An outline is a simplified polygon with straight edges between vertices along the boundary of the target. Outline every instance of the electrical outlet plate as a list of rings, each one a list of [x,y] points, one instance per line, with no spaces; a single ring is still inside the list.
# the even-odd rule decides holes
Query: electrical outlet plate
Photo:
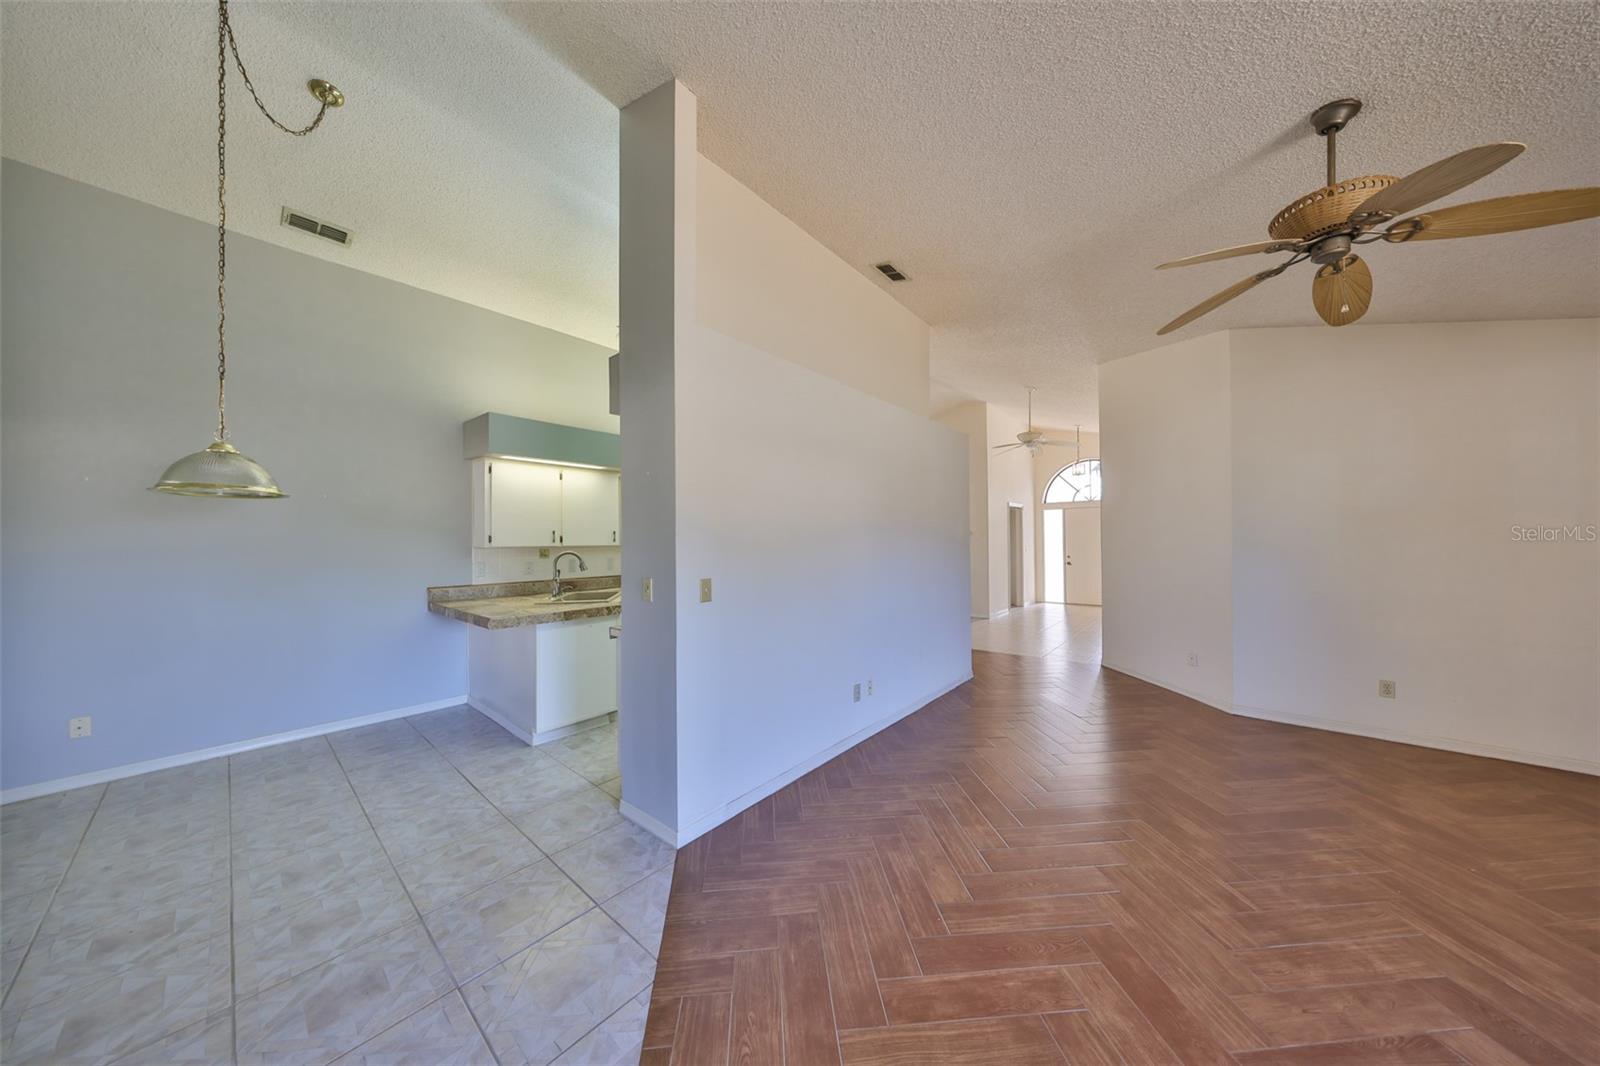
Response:
[[[862,695],[862,685],[859,683],[855,683],[852,690],[853,702],[860,702]]]
[[[69,739],[79,739],[91,736],[92,730],[92,720],[90,716],[73,717],[69,722]]]
[[[1187,662],[1190,667],[1199,667],[1199,657],[1197,652],[1190,652],[1187,657]]]
[[[1396,699],[1396,683],[1391,680],[1380,680],[1378,683],[1378,694],[1381,698]]]
[[[866,683],[866,694],[869,698],[873,695],[874,689],[874,681],[869,678]]]

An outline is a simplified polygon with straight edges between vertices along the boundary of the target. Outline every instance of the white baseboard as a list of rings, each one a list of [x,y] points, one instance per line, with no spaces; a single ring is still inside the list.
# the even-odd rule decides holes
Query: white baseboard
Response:
[[[1591,760],[1524,750],[1430,734],[1413,734],[1402,731],[1354,725],[1340,720],[1275,711],[1236,704],[1229,712],[1239,716],[1411,745],[1600,776],[1600,763]]]
[[[606,723],[615,712],[609,712],[592,718],[556,728],[534,733],[531,741],[535,746],[545,744],[597,728]]]
[[[1600,764],[1592,760],[1537,752],[1431,734],[1421,734],[1355,725],[1341,720],[1279,711],[1233,703],[1202,692],[1188,690],[1157,678],[1147,676],[1102,659],[1103,666],[1187,697],[1232,715],[1440,750],[1448,751],[1600,776]]]
[[[475,700],[469,696],[466,701],[474,710],[488,718],[516,738],[530,745],[534,743],[534,738],[528,731],[515,724],[481,700]]]
[[[468,700],[464,695],[331,722],[219,746],[9,789],[0,794],[0,805],[171,768],[275,745],[313,737],[465,704]]]
[[[483,701],[468,696],[466,703],[515,737],[533,746],[543,745],[566,737],[598,727],[616,712],[608,712],[590,719],[544,731],[530,734],[526,729],[516,725]]]
[[[1165,680],[1143,674],[1107,660],[1102,655],[1101,666],[1116,671],[1176,693],[1222,711],[1232,713],[1231,702],[1215,695],[1183,687]]]
[[[800,762],[764,783],[731,800],[693,818],[677,830],[675,845],[681,848],[736,814],[771,795],[788,784],[847,750],[972,679],[970,670],[963,676],[923,696]],[[673,837],[640,822],[665,841],[673,843]],[[651,819],[663,831],[668,828]]]
[[[664,842],[676,848],[680,846],[677,840],[677,836],[671,828],[623,799],[620,803],[620,813]]]

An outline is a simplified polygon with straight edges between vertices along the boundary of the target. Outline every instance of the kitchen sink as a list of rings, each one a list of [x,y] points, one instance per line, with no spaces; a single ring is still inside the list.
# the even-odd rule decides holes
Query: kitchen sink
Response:
[[[559,598],[558,602],[569,603],[603,603],[620,599],[621,589],[607,589],[572,591],[563,592]]]

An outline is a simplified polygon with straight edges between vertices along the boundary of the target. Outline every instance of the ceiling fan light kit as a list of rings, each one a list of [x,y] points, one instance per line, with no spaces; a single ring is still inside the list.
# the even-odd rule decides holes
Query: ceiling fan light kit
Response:
[[[1326,185],[1290,203],[1269,221],[1268,231],[1273,240],[1225,248],[1161,264],[1159,270],[1245,255],[1292,253],[1277,266],[1245,278],[1185,312],[1157,331],[1158,336],[1173,332],[1300,262],[1310,261],[1318,266],[1312,282],[1312,304],[1326,324],[1340,326],[1359,320],[1371,304],[1373,284],[1370,268],[1353,250],[1358,245],[1487,235],[1560,224],[1600,216],[1600,187],[1586,187],[1509,196],[1448,207],[1397,221],[1391,221],[1488,175],[1526,150],[1520,142],[1495,142],[1462,151],[1401,178],[1383,174],[1337,179],[1337,137],[1362,108],[1360,99],[1344,98],[1327,103],[1313,112],[1309,123],[1326,144]]]

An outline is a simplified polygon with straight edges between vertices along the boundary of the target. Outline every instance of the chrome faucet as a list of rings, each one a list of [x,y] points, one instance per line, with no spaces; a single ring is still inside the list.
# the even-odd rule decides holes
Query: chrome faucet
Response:
[[[560,564],[562,559],[569,555],[577,560],[579,571],[583,572],[587,570],[587,566],[580,554],[574,551],[567,550],[557,555],[553,563],[554,579],[551,594],[552,599],[559,599],[562,593]]]

